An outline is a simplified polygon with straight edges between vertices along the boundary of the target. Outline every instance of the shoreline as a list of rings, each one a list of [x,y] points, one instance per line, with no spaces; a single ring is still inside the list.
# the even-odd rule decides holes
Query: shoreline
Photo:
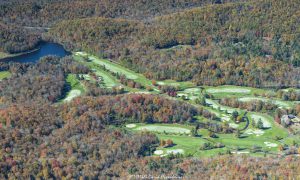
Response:
[[[10,60],[10,58],[14,58],[28,54],[33,53],[41,49],[40,48],[40,47],[33,49],[25,52],[13,54],[8,54],[8,56],[1,58],[0,57],[0,62],[5,62]],[[4,53],[5,52],[0,52],[0,53]],[[6,52],[5,54],[7,54]]]

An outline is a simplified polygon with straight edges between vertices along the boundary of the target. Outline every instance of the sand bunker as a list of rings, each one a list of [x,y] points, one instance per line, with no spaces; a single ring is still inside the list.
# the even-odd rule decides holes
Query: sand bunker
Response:
[[[66,102],[70,101],[76,97],[80,96],[81,95],[81,91],[79,90],[71,90],[67,97],[66,97],[64,101],[68,101]]]
[[[222,88],[209,88],[205,90],[209,93],[250,93],[251,91],[252,90],[248,89],[237,87],[226,87]]]
[[[245,132],[245,134],[251,135],[255,134],[253,135],[260,136],[264,134],[264,132],[265,131],[261,130],[247,129]]]
[[[184,150],[182,149],[175,149],[173,150],[167,150],[167,154],[183,154],[184,152]]]
[[[265,145],[270,148],[275,147],[279,146],[277,145],[279,144],[268,142],[264,142]]]
[[[153,152],[155,153],[153,154],[158,155],[162,155],[164,153],[163,150],[157,150]]]
[[[127,124],[126,127],[129,128],[135,128],[136,126],[136,124]]]

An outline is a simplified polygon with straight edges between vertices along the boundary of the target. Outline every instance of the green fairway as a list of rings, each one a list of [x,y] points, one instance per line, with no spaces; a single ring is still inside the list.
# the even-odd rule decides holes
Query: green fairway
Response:
[[[206,92],[214,94],[215,93],[233,93],[246,94],[250,94],[252,90],[251,88],[235,86],[221,86],[217,87],[208,87],[206,88]]]
[[[146,125],[138,124],[137,128],[135,128],[135,130],[144,131],[144,130],[149,131],[155,132],[168,133],[184,134],[188,134],[190,133],[190,129],[187,128],[180,125],[175,126],[175,125],[164,124]]]
[[[236,86],[223,86],[213,87],[209,86],[199,87],[190,82],[179,82],[172,80],[166,80],[164,81],[157,81],[157,85],[165,85],[178,87],[181,90],[177,92],[177,97],[171,97],[164,94],[159,95],[174,100],[188,102],[196,107],[203,108],[217,115],[221,120],[209,120],[201,116],[197,117],[199,122],[205,122],[212,121],[217,124],[228,123],[228,125],[234,129],[240,129],[247,128],[241,132],[241,138],[237,138],[234,133],[228,134],[220,134],[216,133],[217,138],[211,138],[207,129],[200,129],[198,132],[199,136],[195,137],[191,137],[191,130],[193,126],[177,124],[144,124],[142,123],[128,124],[124,127],[131,131],[150,131],[156,134],[160,140],[166,140],[171,139],[175,145],[168,147],[158,147],[153,155],[160,156],[165,156],[171,153],[178,153],[186,155],[191,155],[197,157],[206,157],[218,155],[219,153],[225,154],[230,151],[235,154],[247,154],[255,156],[263,156],[264,151],[273,154],[278,154],[278,146],[287,143],[291,144],[295,138],[291,137],[286,129],[275,123],[273,118],[266,114],[254,112],[248,112],[247,116],[249,120],[248,126],[246,121],[238,123],[234,122],[231,117],[232,112],[237,111],[240,115],[247,111],[238,108],[234,108],[222,105],[218,101],[223,98],[228,97],[235,97],[242,101],[261,100],[268,101],[269,99],[260,97],[263,93],[275,93],[271,90]],[[155,91],[147,91],[143,89],[139,89],[126,87],[125,88],[129,93],[156,94],[160,92],[153,86],[151,81],[143,76],[108,60],[101,59],[86,53],[76,53],[75,58],[92,69],[95,74],[103,79],[104,86],[108,88],[120,85],[119,80],[112,74],[115,73],[123,74],[128,78],[140,83],[144,86],[150,86],[155,88]],[[195,103],[195,99],[203,95],[200,93],[210,93],[214,98],[206,98],[207,106],[200,105]],[[271,101],[281,107],[292,107],[295,102],[291,102],[279,100]],[[210,143],[214,145],[225,145],[225,147],[218,148],[219,146],[212,149],[204,150],[199,149],[205,143]],[[263,123],[264,129],[258,129],[250,124],[253,121],[258,122],[260,119]],[[253,147],[259,147],[263,151],[257,152],[253,151]],[[104,66],[108,71],[104,70],[99,65]],[[187,97],[185,101],[181,96]],[[276,137],[282,138],[281,142]]]
[[[118,85],[120,85],[114,77],[108,73],[102,70],[97,70],[95,73],[96,75],[101,77],[103,78],[103,82],[105,87],[110,88],[114,87]]]
[[[177,152],[186,155],[198,156],[202,157],[213,156],[221,153],[225,154],[229,150],[236,154],[240,154],[261,155],[263,152],[257,154],[252,152],[253,147],[258,147],[265,151],[270,152],[274,154],[278,153],[278,146],[283,144],[281,141],[277,141],[271,138],[269,133],[267,131],[273,131],[270,129],[266,130],[266,134],[262,134],[258,136],[255,134],[249,134],[245,132],[242,136],[245,137],[238,138],[233,134],[217,134],[218,138],[212,138],[208,136],[208,131],[204,129],[200,129],[198,132],[199,136],[195,137],[183,135],[180,133],[187,133],[191,127],[189,126],[174,124],[153,124],[149,125],[145,124],[129,124],[125,126],[130,130],[139,131],[147,130],[153,132],[157,135],[160,140],[165,140],[165,141],[169,139],[173,141],[174,145],[170,147],[158,147],[155,152],[155,155],[164,156],[169,153],[173,153]],[[226,146],[222,148],[215,148],[207,150],[200,150],[200,148],[204,143],[221,144]],[[293,139],[292,138],[285,140],[289,143],[291,143]]]
[[[84,88],[78,79],[77,79],[75,74],[68,74],[67,78],[66,79],[67,83],[70,85],[71,89],[67,94],[66,97],[63,101],[67,102],[70,101],[74,98],[81,95],[81,94],[85,92],[85,89]]]
[[[118,64],[108,60],[99,58],[95,56],[91,55],[86,54],[88,53],[82,52],[77,52],[76,51],[75,56],[86,57],[90,60],[92,61],[90,62],[85,62],[85,64],[88,64],[91,68],[91,66],[98,71],[101,70],[95,66],[98,65],[99,65],[103,66],[111,72],[120,74],[124,75],[129,79],[131,79],[139,83],[145,87],[148,86],[152,87],[155,91],[159,91],[154,85],[153,87],[151,80],[147,79],[144,75],[137,73]],[[109,81],[111,81],[111,79],[107,79],[107,83]],[[109,74],[104,75],[107,77],[108,75]],[[116,82],[115,80],[114,84]],[[100,72],[103,73],[105,72]]]
[[[7,71],[0,71],[0,81],[5,78],[7,78],[11,76],[11,73]]]
[[[181,149],[183,150],[185,155],[191,154],[192,155],[193,155],[198,152],[199,152],[200,145],[201,145],[208,141],[199,137],[180,136],[172,135],[157,134],[158,138],[162,140],[166,140],[171,139],[175,145],[171,147],[165,148],[160,147],[159,150],[163,150],[165,154],[167,151],[168,150],[174,150]]]
[[[195,84],[189,81],[180,81],[182,82],[171,80],[166,80],[162,81],[158,81],[157,84],[160,85],[173,86],[178,87],[178,88],[183,90],[188,88],[192,88],[195,87]]]
[[[292,108],[294,105],[294,103],[290,101],[286,101],[275,99],[270,99],[262,97],[243,97],[238,99],[240,101],[246,102],[250,102],[256,100],[260,100],[262,101],[271,103],[277,105],[278,107],[285,108]]]
[[[270,93],[275,91],[269,90],[261,89],[249,87],[235,86],[227,85],[223,85],[225,86],[218,86],[214,87],[210,86],[205,86],[203,87],[207,93],[211,94],[216,98],[235,97],[244,97],[245,95],[249,96],[250,95],[262,95],[260,94],[269,92]]]

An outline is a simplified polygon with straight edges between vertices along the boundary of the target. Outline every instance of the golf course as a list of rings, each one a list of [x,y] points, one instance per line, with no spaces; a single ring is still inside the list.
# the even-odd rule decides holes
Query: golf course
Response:
[[[202,109],[212,114],[216,117],[212,119],[201,116],[194,117],[196,119],[193,123],[179,124],[168,124],[154,123],[150,124],[136,123],[126,124],[123,128],[134,133],[147,131],[156,134],[160,141],[171,141],[172,144],[168,146],[159,146],[152,152],[154,156],[166,156],[170,154],[179,154],[184,156],[207,157],[213,156],[219,154],[245,154],[253,156],[284,155],[279,147],[286,147],[296,143],[300,143],[300,140],[291,134],[288,129],[275,122],[272,111],[257,112],[233,107],[225,106],[219,103],[224,98],[235,98],[241,102],[246,102],[259,101],[271,103],[283,109],[290,109],[295,107],[299,103],[295,101],[286,101],[276,98],[267,98],[264,94],[274,94],[275,90],[271,89],[264,89],[236,86],[219,86],[215,87],[209,86],[198,86],[191,82],[179,82],[172,80],[157,81],[154,85],[152,79],[148,79],[143,75],[135,72],[118,64],[106,59],[102,59],[84,52],[77,52],[73,54],[74,59],[90,68],[94,74],[94,76],[87,74],[70,74],[67,78],[67,82],[71,85],[64,101],[69,103],[73,98],[85,94],[85,88],[82,82],[85,80],[93,83],[97,83],[96,78],[101,80],[100,86],[109,89],[121,86],[125,89],[125,93],[135,93],[158,94],[178,101],[185,102]],[[210,122],[218,125],[222,127],[228,127],[232,129],[232,133],[227,133],[213,132],[205,127],[195,128],[195,124],[200,124],[206,122]],[[116,75],[122,75],[129,79],[141,84],[142,88],[134,88],[124,85]],[[176,96],[171,97],[167,95],[160,90],[160,86],[170,86],[178,89]],[[0,75],[2,78],[8,76],[4,71]],[[199,99],[204,99],[203,103],[198,103]],[[151,87],[150,90],[144,87]],[[235,115],[238,120],[234,119]]]

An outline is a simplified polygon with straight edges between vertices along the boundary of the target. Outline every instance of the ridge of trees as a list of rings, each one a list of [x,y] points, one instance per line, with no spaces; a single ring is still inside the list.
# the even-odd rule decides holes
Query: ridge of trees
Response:
[[[48,35],[55,41],[63,43],[67,48],[85,51],[120,62],[123,65],[145,75],[149,78],[158,79],[192,80],[198,84],[209,85],[218,85],[227,84],[244,85],[256,87],[291,86],[299,86],[299,54],[300,50],[299,41],[299,23],[296,15],[300,9],[294,4],[299,4],[292,0],[281,2],[274,0],[240,3],[226,3],[221,5],[196,8],[173,14],[157,17],[148,22],[119,19],[97,18],[77,19],[56,24],[50,31]]]

